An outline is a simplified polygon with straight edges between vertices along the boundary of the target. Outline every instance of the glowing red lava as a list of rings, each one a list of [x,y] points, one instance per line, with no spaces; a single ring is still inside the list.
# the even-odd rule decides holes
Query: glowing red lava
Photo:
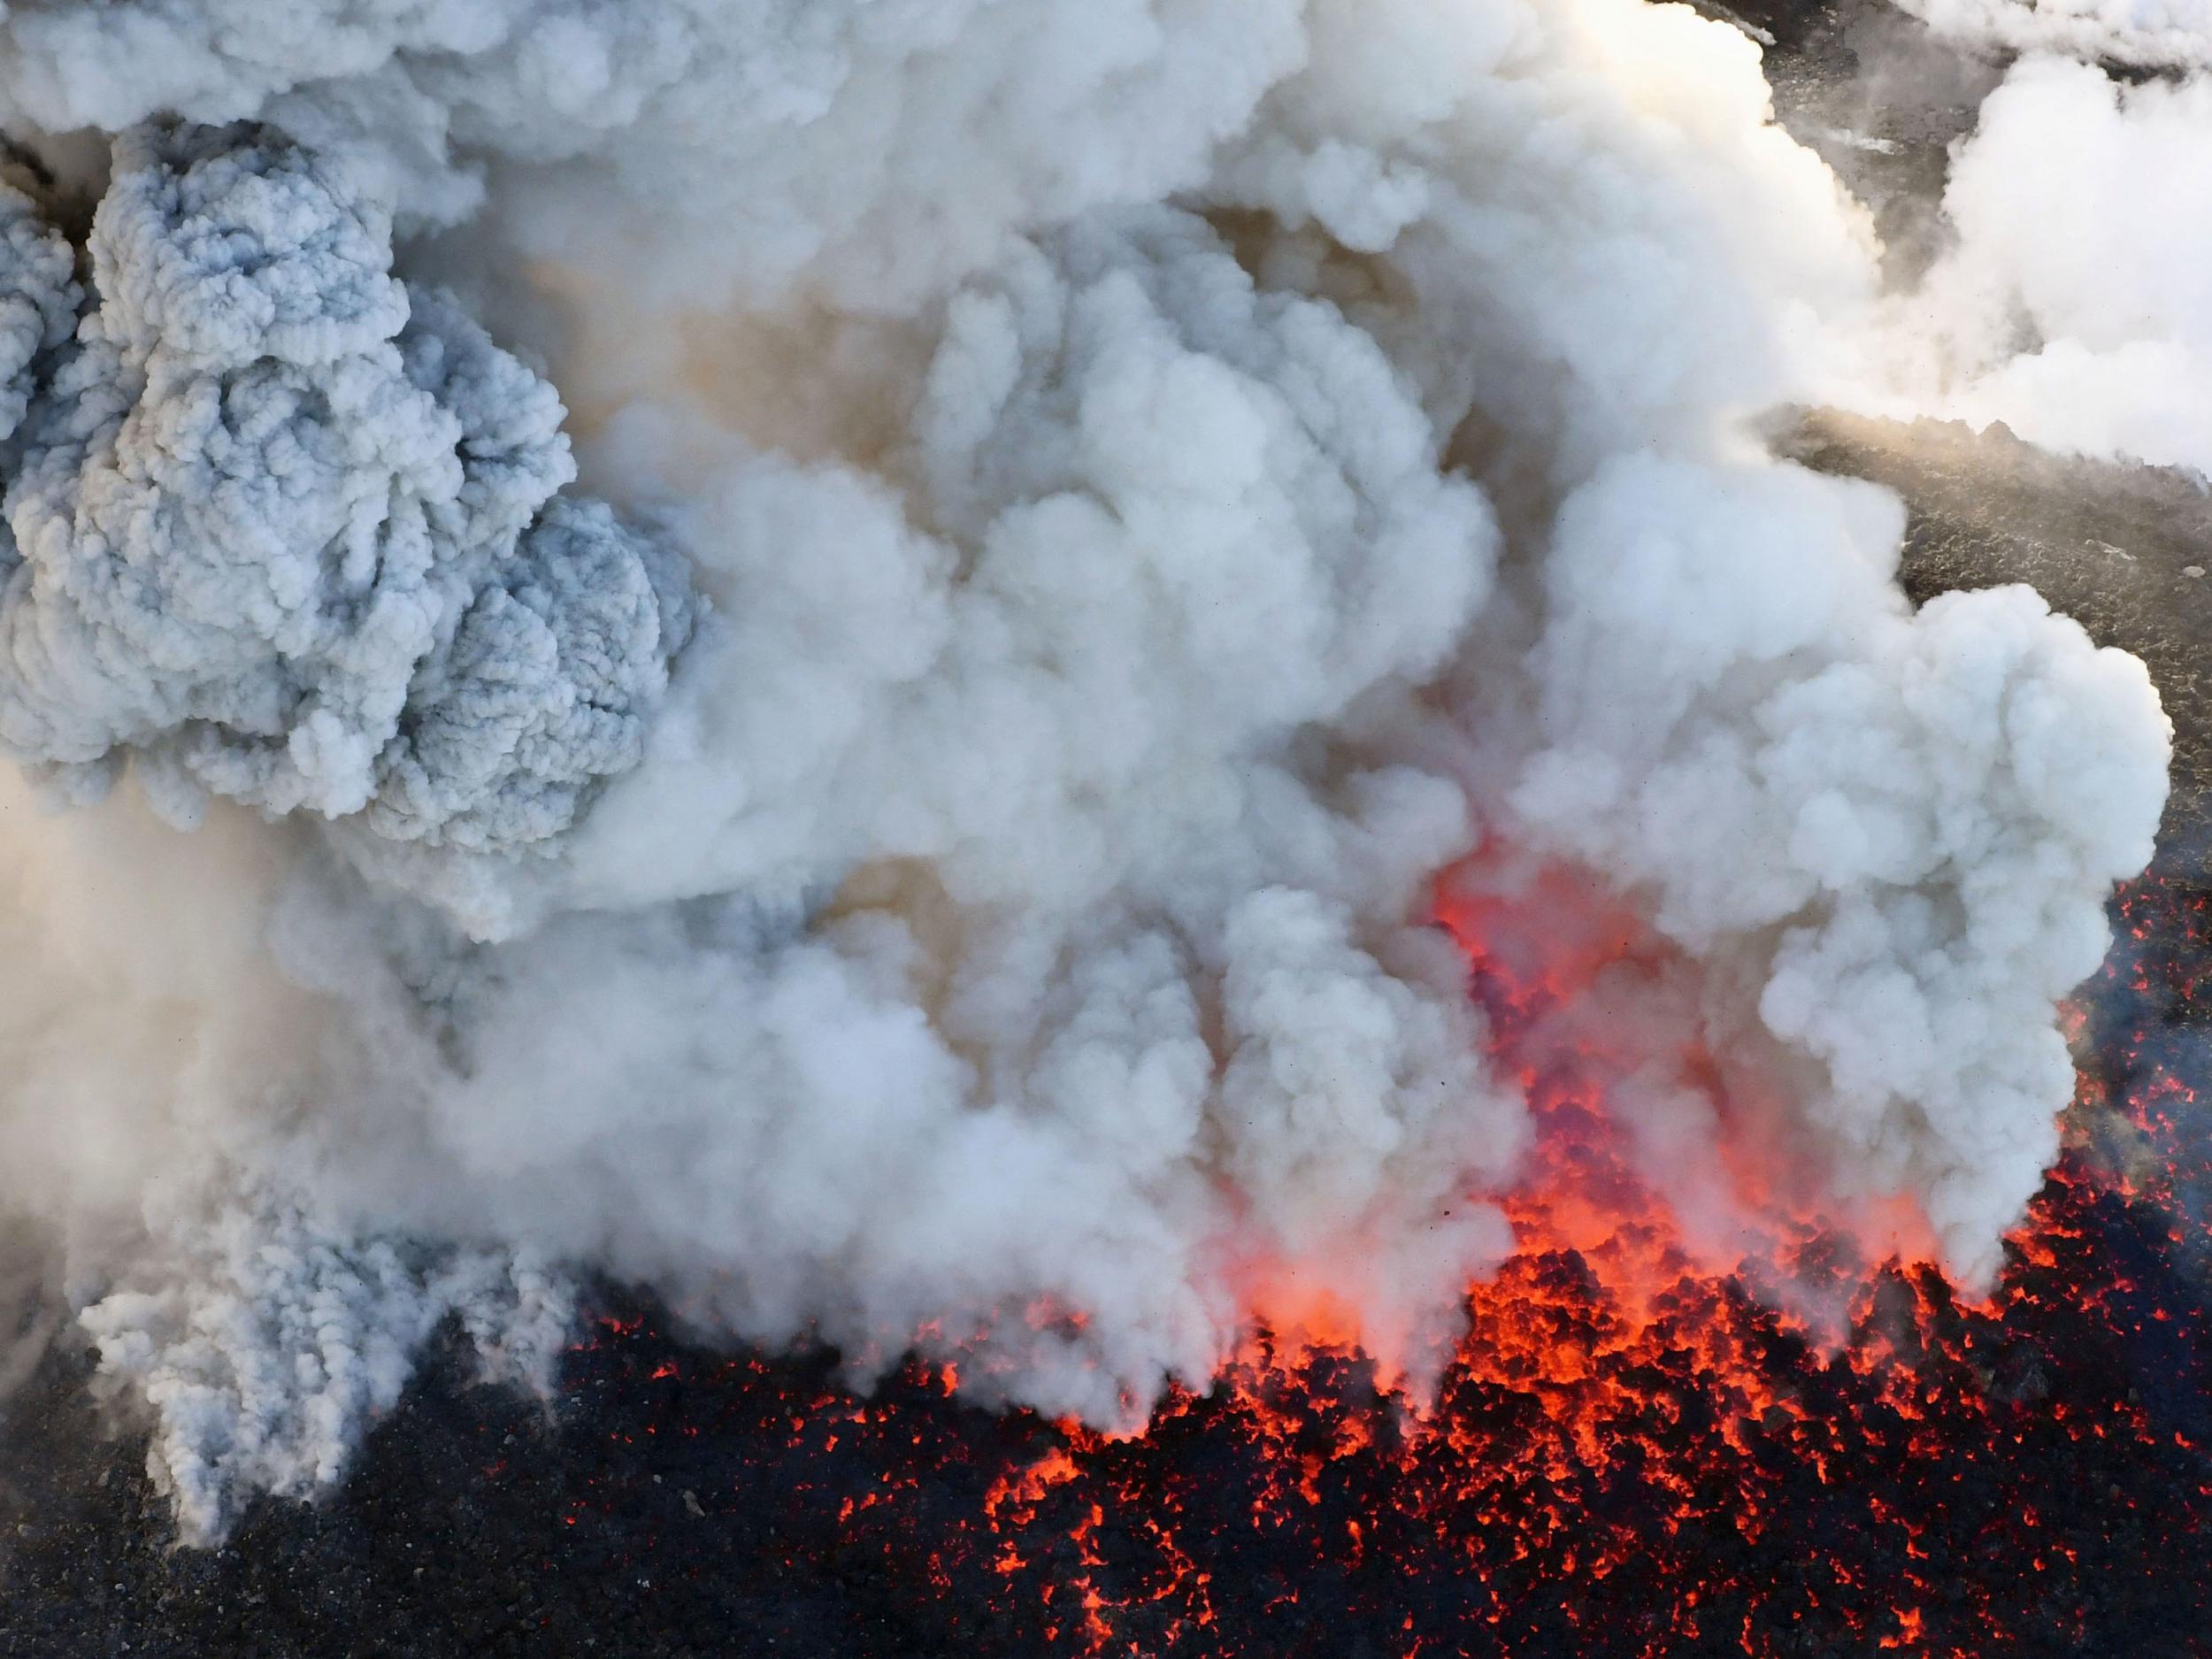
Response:
[[[1522,1244],[1493,1281],[1471,1288],[1468,1331],[1425,1409],[1378,1389],[1373,1364],[1351,1348],[1258,1336],[1209,1396],[1174,1395],[1133,1439],[970,1409],[952,1396],[956,1369],[910,1369],[872,1400],[849,1396],[802,1361],[682,1361],[649,1333],[587,1346],[573,1396],[599,1418],[641,1409],[645,1431],[618,1430],[609,1486],[634,1493],[640,1470],[677,1468],[711,1517],[763,1511],[791,1570],[861,1573],[899,1633],[849,1650],[1125,1655],[2081,1655],[2124,1640],[2157,1659],[2208,1651],[2194,1606],[2212,1551],[2212,1336],[2202,1310],[2208,1138],[2194,1114],[2200,963],[2212,959],[2208,895],[2185,882],[2147,879],[2121,896],[2122,941],[2070,1018],[2085,1068],[2064,1157],[2008,1245],[2008,1268],[1991,1297],[1969,1302],[1924,1263],[1865,1260],[1851,1231],[1785,1217],[1732,1271],[1688,1247],[1575,1067],[1546,1064],[1540,1035],[1552,995],[1483,949],[1470,910],[1448,905],[1505,1063],[1519,1064],[1541,1128],[1530,1181],[1510,1208]],[[1545,949],[1591,972],[1640,948],[1621,930],[1600,926]],[[629,1499],[579,1504],[614,1524]]]

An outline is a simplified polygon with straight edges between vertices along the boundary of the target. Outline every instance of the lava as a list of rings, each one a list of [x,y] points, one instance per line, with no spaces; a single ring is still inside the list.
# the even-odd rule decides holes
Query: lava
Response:
[[[2070,1017],[2083,1076],[2062,1159],[2007,1246],[2007,1269],[1987,1296],[1968,1297],[1909,1251],[1869,1260],[1855,1229],[1783,1214],[1739,1266],[1717,1270],[1678,1233],[1584,1079],[1516,1046],[1542,1027],[1548,996],[1474,951],[1471,975],[1506,1061],[1520,1057],[1540,1126],[1531,1180],[1511,1212],[1522,1244],[1493,1280],[1470,1288],[1467,1330],[1430,1400],[1382,1386],[1375,1362],[1351,1345],[1259,1333],[1208,1395],[1172,1395],[1141,1435],[1121,1437],[964,1405],[955,1367],[911,1365],[871,1399],[830,1383],[829,1358],[709,1360],[648,1333],[608,1330],[579,1352],[571,1408],[647,1424],[659,1452],[616,1458],[616,1485],[671,1455],[709,1514],[767,1505],[791,1557],[865,1572],[930,1641],[988,1653],[1323,1655],[2079,1655],[2126,1631],[2147,1655],[2203,1652],[2188,1571],[2212,1563],[2212,1334],[2205,1318],[2202,1196],[2212,1190],[2212,1141],[2193,1110],[2212,902],[2188,881],[2151,877],[2116,900],[2121,941]],[[1635,947],[1602,926],[1582,939],[1590,971]]]
[[[1533,938],[1454,893],[1440,910],[1463,944],[1496,1056],[1525,1086],[1540,1127],[1511,1214],[1520,1248],[1466,1299],[1466,1330],[1430,1390],[1408,1394],[1371,1356],[1322,1330],[1256,1333],[1209,1393],[1168,1397],[1141,1433],[1117,1436],[972,1402],[989,1356],[964,1356],[943,1338],[863,1396],[833,1352],[717,1353],[683,1340],[665,1312],[614,1287],[573,1352],[549,1413],[510,1391],[468,1387],[457,1338],[324,1503],[256,1502],[221,1551],[164,1551],[151,1487],[99,1482],[83,1522],[44,1486],[12,1513],[25,1560],[61,1560],[95,1586],[163,1575],[162,1609],[183,1652],[330,1652],[332,1606],[405,1636],[389,1651],[527,1654],[586,1632],[599,1655],[780,1653],[865,1659],[1056,1655],[1325,1659],[1865,1659],[1882,1655],[1993,1659],[2212,1655],[2212,1325],[2205,1316],[2212,1141],[2197,1101],[2212,1012],[2212,893],[2190,879],[2153,876],[2117,896],[2116,949],[2067,1017],[2081,1077],[2058,1164],[2009,1240],[1998,1282],[1971,1296],[1882,1229],[1795,1207],[1786,1172],[1747,1158],[1724,1172],[1755,1225],[1689,1230],[1643,1177],[1652,1159],[1606,1109],[1618,1056],[1577,1012],[1594,976],[1633,972],[1664,987],[1669,964],[1632,926],[1540,883],[1529,902],[1573,922]],[[1755,1116],[1757,1080],[1693,1050],[1676,1056],[1680,1078]],[[82,1410],[82,1379],[58,1370],[27,1414]],[[1013,1313],[1041,1331],[1080,1331],[1081,1310],[1042,1304]]]

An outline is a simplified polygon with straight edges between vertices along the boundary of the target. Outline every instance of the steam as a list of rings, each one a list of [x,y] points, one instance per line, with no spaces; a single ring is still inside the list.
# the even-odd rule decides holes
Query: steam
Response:
[[[10,852],[0,1202],[48,1239],[108,1386],[144,1411],[187,1537],[217,1536],[242,1492],[326,1485],[439,1322],[457,1317],[495,1376],[547,1377],[576,1270],[644,1281],[710,1330],[834,1342],[864,1379],[912,1347],[954,1350],[977,1394],[1133,1427],[1171,1381],[1202,1388],[1256,1318],[1346,1320],[1417,1390],[1448,1350],[1464,1287],[1512,1248],[1502,1211],[1531,1131],[1515,1079],[1491,1073],[1457,949],[1431,924],[1439,875],[1507,895],[1584,889],[1639,912],[1686,968],[1662,998],[1616,974],[1588,1012],[1760,1081],[1758,1125],[1688,1067],[1618,1099],[1671,1192],[1751,1208],[1719,1171],[1753,1129],[1818,1202],[1916,1212],[1954,1271],[1980,1280],[2050,1156],[2070,1079],[2053,1005],[2101,955],[2105,891],[2146,861],[2163,796],[2168,730],[2144,672],[2017,589],[1904,603],[1893,500],[1767,458],[1748,420],[1846,383],[1881,320],[1870,231],[1830,173],[1772,125],[1755,48],[1732,31],[1640,0],[1090,4],[290,6],[124,3],[0,18],[0,105],[26,159],[0,192],[1,741],[23,768],[0,796]],[[588,399],[580,494],[556,386]],[[104,164],[63,134],[112,130]]]
[[[2145,67],[2199,69],[2212,60],[2212,12],[2200,0],[2153,0],[2148,4],[2115,0],[1910,0],[1907,8],[1944,35],[1977,47],[1998,47],[2017,52],[2047,53]]]
[[[1945,201],[1958,244],[1931,274],[1924,313],[1938,319],[1932,354],[1946,412],[1979,426],[2001,419],[2026,440],[2064,452],[2212,470],[2212,290],[2208,290],[2204,216],[2212,204],[2212,87],[2201,80],[2124,87],[2091,65],[2043,57],[2022,61],[1983,106],[1978,128],[1957,158]]]
[[[2001,422],[2032,443],[2065,453],[2212,472],[2211,315],[2202,227],[2212,196],[2212,88],[2200,76],[2212,61],[2212,12],[2194,0],[2140,7],[2053,0],[1915,0],[1907,7],[1970,54],[2016,54],[1954,156],[1942,202],[1949,244],[1921,285],[1897,299],[1886,327],[1890,391],[1908,406],[1984,426]]]

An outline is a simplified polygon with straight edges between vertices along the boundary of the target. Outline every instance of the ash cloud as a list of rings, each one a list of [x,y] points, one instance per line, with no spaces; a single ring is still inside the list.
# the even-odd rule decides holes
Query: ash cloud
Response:
[[[1733,1139],[1754,1132],[1792,1190],[1840,1207],[1910,1209],[1953,1271],[1981,1279],[2053,1150],[2070,1080],[2053,1006],[2103,949],[2105,891],[2146,860],[2164,792],[2167,727],[2143,672],[2016,588],[1906,606],[1893,499],[1770,459],[1751,418],[1854,381],[1884,321],[1867,216],[1772,121],[1755,50],[1730,29],[1636,0],[1516,4],[689,4],[641,13],[545,3],[322,10],[165,2],[25,9],[0,17],[0,127],[40,165],[0,183],[0,458],[10,572],[0,606],[1,833],[11,843],[0,1208],[42,1231],[110,1389],[144,1416],[187,1536],[217,1536],[241,1493],[326,1485],[437,1321],[458,1317],[496,1373],[543,1379],[573,1270],[645,1281],[708,1329],[765,1341],[826,1338],[863,1379],[911,1347],[951,1353],[979,1395],[1132,1427],[1171,1382],[1202,1388],[1256,1320],[1347,1323],[1417,1390],[1449,1348],[1464,1287],[1512,1248],[1502,1211],[1532,1130],[1432,911],[1437,879],[1626,909],[1671,953],[1662,988],[1623,965],[1579,1005],[1617,1046],[1633,1140],[1725,1241]],[[104,173],[57,140],[86,126],[115,132]],[[576,479],[557,387],[588,393]],[[1680,1056],[1757,1083],[1755,1114]]]
[[[389,212],[332,164],[264,129],[151,127],[118,138],[111,181],[91,227],[88,303],[71,338],[53,340],[76,288],[53,234],[20,236],[6,286],[22,297],[27,413],[12,442],[0,622],[0,743],[80,798],[104,791],[126,754],[165,813],[188,825],[209,790],[278,813],[357,818],[377,836],[496,856],[535,846],[565,828],[593,781],[632,765],[691,611],[680,561],[600,506],[555,495],[574,474],[553,390],[437,295],[413,295],[390,273]]]

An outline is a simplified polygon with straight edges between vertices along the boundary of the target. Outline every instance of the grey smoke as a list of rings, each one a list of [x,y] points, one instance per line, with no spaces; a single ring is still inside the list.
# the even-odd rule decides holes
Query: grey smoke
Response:
[[[71,340],[52,341],[74,287],[53,236],[16,236],[6,284],[43,327],[18,378],[39,385],[11,455],[6,587],[0,597],[0,742],[81,795],[104,789],[127,752],[166,812],[188,823],[209,790],[277,812],[359,815],[378,835],[495,855],[530,848],[565,829],[593,780],[631,765],[690,611],[679,561],[599,506],[555,495],[574,475],[552,389],[436,296],[413,295],[390,274],[389,213],[334,165],[260,129],[149,128],[121,136],[89,242],[89,303]]]
[[[544,1391],[575,1316],[565,1286],[527,1256],[448,1253],[413,1262],[393,1242],[322,1233],[300,1211],[259,1194],[235,1194],[225,1210],[176,1233],[145,1264],[134,1289],[112,1294],[84,1312],[81,1324],[98,1352],[102,1388],[135,1392],[163,1422],[151,1472],[173,1502],[183,1535],[202,1540],[219,1535],[233,1493],[242,1488],[304,1499],[341,1478],[361,1424],[394,1405],[412,1371],[415,1353],[442,1319],[457,1311],[480,1358],[484,1379]]]
[[[44,222],[34,195],[37,181],[18,165],[0,171],[0,226],[5,226],[6,250],[0,262],[6,280],[0,295],[0,442],[13,435],[28,411],[35,389],[35,374],[42,357],[58,349],[73,331],[81,292],[74,275],[74,254],[66,241]]]
[[[1755,50],[1727,28],[1636,0],[1089,4],[277,6],[132,3],[22,8],[0,18],[0,127],[56,178],[12,171],[0,198],[0,475],[12,569],[0,607],[0,739],[27,772],[0,785],[13,881],[0,909],[0,1205],[54,1241],[66,1296],[196,1539],[217,1535],[241,1490],[326,1485],[437,1321],[457,1317],[495,1371],[543,1382],[573,1270],[645,1282],[709,1332],[834,1341],[864,1381],[913,1345],[953,1351],[978,1395],[1133,1426],[1171,1381],[1202,1387],[1256,1320],[1329,1308],[1418,1390],[1449,1348],[1465,1286],[1512,1248],[1502,1212],[1531,1131],[1515,1079],[1492,1074],[1456,949],[1428,923],[1439,875],[1517,902],[1630,910],[1657,945],[1593,983],[1571,1018],[1604,1031],[1609,1107],[1717,1253],[1759,1208],[1727,1175],[1735,1137],[1776,1153],[1778,1180],[1874,1233],[1902,1205],[1961,1277],[1980,1281],[2051,1154],[2070,1080],[2053,1005],[2098,959],[2108,885],[2142,865],[2163,797],[2167,729],[2144,672],[2017,589],[1905,605],[1893,499],[1772,461],[1747,424],[1764,408],[1864,388],[1886,326],[1867,217],[1770,121]],[[581,495],[556,387],[585,388]],[[117,132],[104,173],[60,141],[84,126]],[[493,342],[487,319],[535,342],[550,377]],[[99,199],[81,252],[72,192]]]
[[[1296,0],[934,0],[888,9],[864,0],[687,0],[642,10],[583,0],[470,0],[465,4],[131,0],[15,9],[0,45],[0,109],[29,133],[120,128],[166,111],[209,124],[258,116],[356,157],[411,219],[446,224],[484,209],[488,175],[502,180],[489,204],[534,250],[588,264],[639,286],[705,294],[780,289],[803,276],[867,304],[910,305],[992,255],[1008,231],[1107,204],[1151,201],[1202,180],[1212,147],[1238,133],[1267,88],[1297,66],[1307,47]],[[683,218],[686,260],[639,257]]]

